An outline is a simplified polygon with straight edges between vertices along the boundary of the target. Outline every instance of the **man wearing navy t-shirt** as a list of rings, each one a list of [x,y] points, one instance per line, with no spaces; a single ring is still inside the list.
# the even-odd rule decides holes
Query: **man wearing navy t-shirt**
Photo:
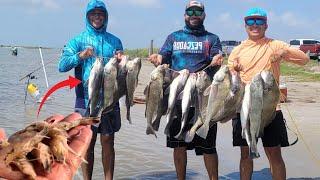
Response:
[[[204,6],[200,1],[191,0],[186,7],[184,16],[185,20],[185,29],[174,32],[168,36],[164,44],[158,54],[153,54],[148,58],[154,65],[169,64],[171,68],[178,71],[186,68],[191,73],[200,71],[209,65],[212,67],[206,69],[205,71],[212,77],[219,68],[223,60],[223,56],[219,53],[221,50],[221,44],[218,36],[205,30],[203,23],[206,17]],[[186,175],[187,155],[186,150],[195,149],[196,155],[203,155],[206,168],[208,173],[209,179],[218,179],[218,158],[215,145],[216,141],[217,125],[212,126],[209,131],[206,139],[203,139],[196,135],[191,143],[187,143],[183,140],[179,140],[173,137],[180,131],[181,121],[181,100],[176,103],[178,112],[176,113],[177,119],[173,121],[170,130],[170,137],[167,137],[167,147],[174,148],[173,154],[176,171],[178,179],[185,179]],[[188,117],[193,117],[194,113],[194,107],[189,112]],[[188,126],[189,130],[192,126]]]

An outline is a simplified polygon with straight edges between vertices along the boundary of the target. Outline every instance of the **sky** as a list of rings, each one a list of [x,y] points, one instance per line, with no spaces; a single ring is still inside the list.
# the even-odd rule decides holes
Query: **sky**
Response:
[[[61,48],[65,44],[73,37],[85,30],[85,11],[88,0],[0,0],[0,20],[1,24],[0,39],[0,44],[9,45],[39,46],[54,47]],[[247,36],[245,32],[243,18],[246,11],[252,7],[262,7],[267,11],[269,27],[267,31],[267,36],[276,39],[282,40],[287,42],[291,39],[300,38],[307,38],[320,39],[320,21],[319,14],[320,0],[314,0],[217,0],[203,0],[207,16],[204,23],[206,30],[219,36],[221,40],[244,40]],[[121,39],[124,47],[129,49],[149,47],[150,40],[153,39],[156,47],[161,47],[167,36],[171,33],[183,28],[184,24],[184,14],[185,6],[188,0],[104,0],[107,6],[109,13],[109,21],[107,31],[115,35]]]

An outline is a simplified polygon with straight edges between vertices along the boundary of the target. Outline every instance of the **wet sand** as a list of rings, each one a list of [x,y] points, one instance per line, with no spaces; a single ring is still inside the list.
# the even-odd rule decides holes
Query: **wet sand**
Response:
[[[172,149],[166,147],[166,138],[163,132],[166,120],[162,118],[157,139],[152,135],[145,135],[146,125],[146,120],[144,116],[145,105],[136,104],[131,110],[133,124],[130,125],[125,118],[125,107],[122,108],[122,127],[118,133],[116,133],[115,146],[116,154],[115,179],[176,179],[172,155]],[[306,83],[287,80],[288,94],[288,102],[282,104],[282,109],[289,128],[295,132],[300,131],[298,144],[282,149],[283,158],[286,164],[288,179],[302,179],[306,178],[315,179],[320,179],[320,124],[318,117],[320,110],[320,83]],[[217,145],[217,149],[219,156],[219,179],[239,179],[239,172],[238,168],[240,155],[239,148],[232,146],[232,132],[231,121],[218,125]],[[193,150],[188,152],[187,179],[207,179],[207,175],[202,156],[196,156]],[[264,153],[260,139],[258,146],[261,157],[254,160],[254,170],[253,179],[271,179],[268,161]],[[144,62],[139,78],[139,85],[134,96],[143,97],[143,90],[149,80],[149,75],[153,68],[150,63]],[[101,179],[103,176],[103,171],[101,163],[101,150],[100,143],[97,143],[95,160],[94,179]],[[289,141],[293,142],[296,136],[292,131],[288,130]]]

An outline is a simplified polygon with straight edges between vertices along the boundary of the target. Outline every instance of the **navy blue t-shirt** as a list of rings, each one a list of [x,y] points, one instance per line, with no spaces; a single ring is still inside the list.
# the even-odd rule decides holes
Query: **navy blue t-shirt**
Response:
[[[160,50],[159,54],[163,56],[162,64],[170,64],[171,69],[177,70],[188,69],[191,73],[196,72],[201,70],[207,66],[211,61],[213,57],[221,51],[221,46],[220,41],[218,36],[212,33],[208,32],[203,29],[203,31],[195,33],[186,26],[183,30],[176,31],[168,36],[164,44]],[[212,77],[217,70],[220,66],[218,67],[207,68],[207,73]]]

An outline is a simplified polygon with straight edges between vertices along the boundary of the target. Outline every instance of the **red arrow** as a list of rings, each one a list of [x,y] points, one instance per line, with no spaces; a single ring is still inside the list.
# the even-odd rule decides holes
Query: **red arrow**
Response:
[[[69,86],[70,88],[71,89],[75,87],[80,83],[82,82],[76,78],[75,78],[71,76],[69,76],[69,79],[63,81],[58,83],[48,90],[45,95],[42,99],[42,100],[38,109],[37,117],[39,116],[40,110],[42,107],[44,103],[51,94],[57,90],[66,86]]]

